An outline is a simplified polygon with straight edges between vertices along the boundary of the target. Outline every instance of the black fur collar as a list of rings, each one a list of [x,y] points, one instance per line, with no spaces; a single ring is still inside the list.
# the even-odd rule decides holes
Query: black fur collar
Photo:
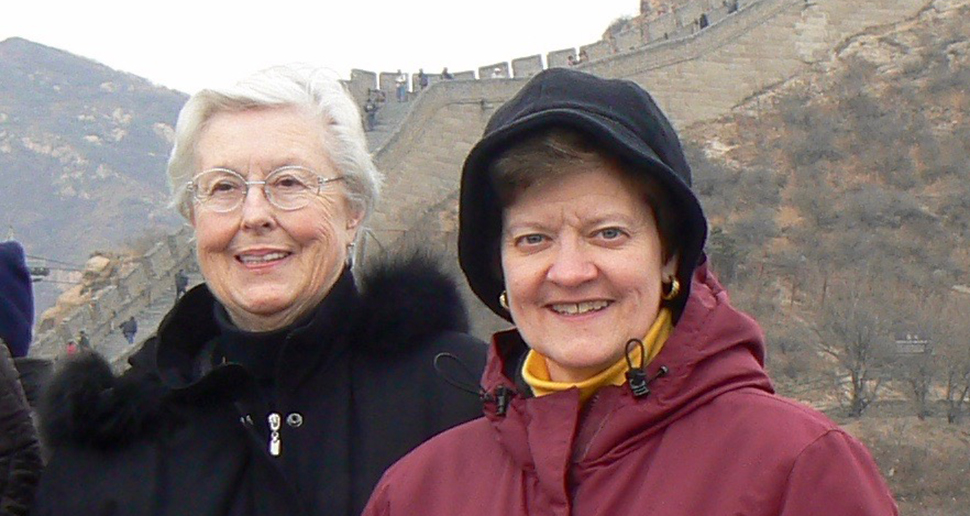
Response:
[[[66,444],[102,449],[120,446],[150,432],[160,430],[159,417],[162,400],[169,390],[159,380],[156,361],[158,339],[153,337],[146,341],[142,350],[131,359],[132,367],[121,376],[115,376],[106,361],[97,354],[86,354],[69,360],[51,381],[40,405],[41,429],[47,445],[53,448]],[[432,336],[445,331],[467,332],[468,318],[455,279],[444,272],[438,259],[425,254],[415,253],[381,260],[360,275],[360,308],[349,323],[356,331],[355,344],[379,354],[394,354],[423,345]],[[169,321],[181,317],[178,313],[183,304],[192,304],[188,309],[211,315],[211,309],[204,312],[205,297],[210,295],[203,285],[202,292],[192,292],[163,320],[162,327]]]

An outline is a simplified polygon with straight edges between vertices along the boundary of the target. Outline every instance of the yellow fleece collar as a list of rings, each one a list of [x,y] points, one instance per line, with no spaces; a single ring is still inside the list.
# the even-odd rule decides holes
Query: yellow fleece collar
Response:
[[[549,373],[546,358],[531,348],[522,367],[523,378],[537,397],[569,389],[574,387],[579,388],[582,403],[586,401],[600,388],[607,385],[621,386],[627,382],[625,374],[629,369],[626,356],[622,357],[614,364],[597,374],[581,382],[575,383],[551,381]],[[640,364],[643,350],[646,349],[646,357],[642,362],[644,367],[651,362],[662,349],[673,328],[671,311],[663,307],[643,340],[644,347],[634,346],[630,352],[630,359],[633,364]]]

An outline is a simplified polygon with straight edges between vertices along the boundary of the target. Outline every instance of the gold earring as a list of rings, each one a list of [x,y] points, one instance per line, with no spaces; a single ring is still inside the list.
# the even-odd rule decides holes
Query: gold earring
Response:
[[[505,310],[509,311],[510,309],[508,303],[507,293],[504,289],[499,296],[499,303]]]
[[[662,299],[665,301],[671,301],[676,298],[680,291],[680,283],[676,277],[672,277],[669,283],[669,288],[667,283],[664,283],[663,290],[666,290],[662,294]]]

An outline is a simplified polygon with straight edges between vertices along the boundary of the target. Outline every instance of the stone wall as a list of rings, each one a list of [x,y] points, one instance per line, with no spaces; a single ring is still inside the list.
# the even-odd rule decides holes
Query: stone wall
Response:
[[[146,308],[158,299],[172,299],[174,294],[174,275],[180,269],[188,270],[195,267],[194,248],[190,241],[192,231],[187,228],[156,244],[142,257],[134,267],[124,267],[122,272],[110,278],[110,284],[92,293],[90,300],[69,314],[58,324],[49,330],[36,334],[31,349],[31,355],[52,358],[61,353],[68,341],[75,340],[82,329],[86,331],[95,346],[117,334],[117,329],[121,322],[132,316],[138,317]]]
[[[631,79],[647,88],[679,127],[719,117],[749,97],[800,72],[825,59],[847,38],[871,27],[896,22],[913,17],[929,2],[925,0],[857,0],[850,5],[840,0],[761,0],[742,3],[740,10],[693,35],[638,50],[581,63],[577,68],[606,77]],[[494,107],[511,97],[526,82],[521,79],[491,79],[474,81],[442,81],[429,88],[413,102],[408,117],[375,156],[379,168],[387,174],[386,196],[372,224],[381,233],[407,231],[427,208],[457,189],[461,162],[479,136]]]
[[[850,2],[835,0],[691,0],[673,7],[672,11],[654,19],[639,17],[624,30],[607,39],[588,43],[576,49],[559,49],[546,54],[546,67],[570,66],[570,59],[583,58],[580,67],[605,76],[630,78],[646,86],[656,86],[645,74],[655,70],[669,68],[676,62],[701,59],[701,68],[719,60],[723,66],[699,70],[707,79],[717,79],[747,67],[749,72],[743,85],[728,85],[737,91],[758,91],[790,76],[804,65],[820,61],[844,39],[869,27],[896,22],[915,15],[929,0],[861,0]],[[476,71],[452,72],[457,80],[492,79],[497,67],[502,78],[520,78],[532,76],[542,68],[541,56],[525,56],[480,66]],[[356,97],[370,88],[379,88],[393,96],[395,72],[374,73],[354,70],[347,86]],[[703,116],[709,119],[712,112],[724,112],[725,105],[719,102]],[[709,56],[723,45],[731,48],[721,56]],[[695,70],[688,68],[682,69],[671,68],[671,72],[691,74]],[[734,94],[727,96],[732,107],[739,99]],[[435,75],[431,82],[439,82]]]
[[[852,3],[835,0],[759,0],[699,32],[681,39],[652,46],[636,52],[616,55],[584,65],[584,70],[603,76],[631,79],[651,91],[663,109],[681,126],[718,117],[751,96],[787,79],[828,58],[834,50],[848,38],[873,27],[897,22],[913,17],[928,4],[928,0],[858,0]]]

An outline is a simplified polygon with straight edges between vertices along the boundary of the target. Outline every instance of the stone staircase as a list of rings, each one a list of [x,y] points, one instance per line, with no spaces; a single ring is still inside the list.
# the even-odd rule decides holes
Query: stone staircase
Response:
[[[116,370],[122,370],[126,368],[128,358],[137,351],[146,340],[155,334],[158,326],[164,317],[172,308],[174,301],[174,285],[171,296],[160,296],[147,307],[135,316],[138,326],[138,331],[133,345],[129,345],[119,329],[117,329],[107,336],[92,343],[92,347],[106,358]],[[197,272],[187,270],[189,279],[189,290],[203,281],[202,276]]]
[[[376,153],[379,149],[385,145],[390,138],[398,129],[409,113],[413,104],[413,100],[408,102],[399,102],[395,99],[391,98],[379,109],[376,115],[376,123],[373,129],[366,134],[368,143],[368,148],[372,153]]]

